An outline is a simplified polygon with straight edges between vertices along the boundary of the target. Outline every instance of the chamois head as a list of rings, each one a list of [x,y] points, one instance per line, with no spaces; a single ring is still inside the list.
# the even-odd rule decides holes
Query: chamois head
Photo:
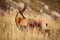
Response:
[[[28,6],[24,3],[21,3],[21,11],[19,8],[19,13],[22,13],[23,15],[23,13],[27,7]]]

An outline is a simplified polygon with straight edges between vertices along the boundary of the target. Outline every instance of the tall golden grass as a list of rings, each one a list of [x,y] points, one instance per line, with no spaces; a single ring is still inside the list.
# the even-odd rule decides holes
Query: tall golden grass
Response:
[[[32,16],[32,15],[37,18],[42,16],[47,22],[48,22],[48,26],[47,27],[51,30],[51,34],[49,38],[47,35],[43,36],[45,35],[40,33],[42,32],[37,33],[39,32],[35,32],[25,31],[20,31],[16,25],[15,20],[16,13],[12,12],[9,14],[8,13],[10,12],[5,12],[4,17],[0,12],[0,40],[60,40],[60,21],[56,20],[54,18],[53,19],[51,15],[49,20],[49,18],[46,18],[42,15],[35,12],[27,11],[23,13],[26,13],[24,14],[27,18],[31,18],[29,17]],[[28,13],[29,13],[29,14],[28,15]],[[48,20],[46,20],[46,19],[47,19]]]

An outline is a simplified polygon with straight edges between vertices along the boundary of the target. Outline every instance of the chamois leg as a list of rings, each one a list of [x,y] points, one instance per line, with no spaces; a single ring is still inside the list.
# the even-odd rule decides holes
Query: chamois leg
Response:
[[[46,36],[46,32],[48,35],[48,37],[50,37],[50,33],[51,34],[49,29],[45,29],[47,30],[44,30]]]

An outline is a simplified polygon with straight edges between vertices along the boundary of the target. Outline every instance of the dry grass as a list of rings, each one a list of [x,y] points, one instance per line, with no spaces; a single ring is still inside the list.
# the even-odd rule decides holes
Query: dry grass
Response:
[[[54,18],[51,17],[51,16],[49,16],[50,18],[46,17],[43,14],[39,14],[40,13],[34,12],[34,11],[27,11],[26,9],[25,14],[24,14],[27,18],[31,18],[33,16],[37,18],[39,17],[39,18],[42,16],[47,22],[48,23],[48,27],[51,30],[51,36],[49,37],[47,35],[44,36],[43,34],[41,34],[41,32],[39,34],[37,32],[32,32],[32,33],[30,31],[24,31],[22,32],[19,30],[15,23],[15,16],[16,16],[16,13],[12,12],[10,14],[7,14],[6,12],[5,16],[0,15],[0,40],[60,40],[60,21],[55,20]],[[28,14],[28,13],[30,13]],[[30,16],[31,16],[31,17]]]
[[[24,15],[26,18],[41,18],[41,17],[44,18],[46,22],[48,23],[48,26],[46,27],[51,30],[51,34],[49,38],[47,34],[44,36],[44,34],[41,34],[41,32],[39,33],[38,32],[31,32],[31,31],[20,31],[16,25],[16,23],[15,23],[15,16],[16,16],[16,13],[15,12],[12,12],[9,10],[9,12],[4,12],[4,15],[1,14],[0,12],[0,40],[60,40],[60,20],[57,19],[56,21],[55,18],[52,16],[51,15],[48,15],[49,12],[47,12],[47,14],[41,13],[41,14],[39,13],[40,11],[39,12],[34,12],[39,10],[41,10],[39,9],[40,6],[42,8],[42,5],[39,6],[39,5],[37,5],[38,3],[35,4],[35,3],[32,2],[32,4],[31,5],[33,5],[33,8],[34,8],[34,4],[36,6],[37,5],[37,7],[36,8],[38,8],[38,10],[34,9],[35,11],[32,10],[33,10],[28,7],[28,9],[24,12]],[[53,9],[55,9],[54,7]]]

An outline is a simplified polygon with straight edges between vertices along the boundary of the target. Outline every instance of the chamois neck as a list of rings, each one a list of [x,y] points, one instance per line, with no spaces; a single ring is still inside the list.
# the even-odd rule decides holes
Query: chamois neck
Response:
[[[25,19],[25,15],[24,17],[23,12],[19,12],[21,16]]]

